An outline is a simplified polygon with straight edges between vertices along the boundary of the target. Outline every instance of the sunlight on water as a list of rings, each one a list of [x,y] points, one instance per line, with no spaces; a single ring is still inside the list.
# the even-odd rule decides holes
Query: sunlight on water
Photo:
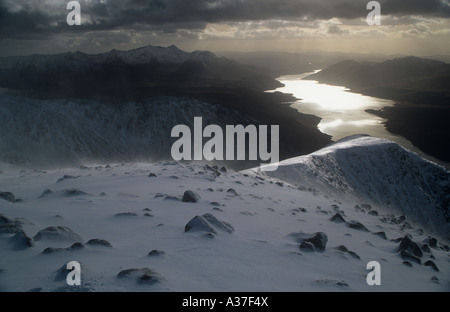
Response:
[[[319,126],[318,127],[321,132],[326,132],[330,128],[335,128],[340,126],[344,124],[344,121],[341,119],[336,119],[336,120],[328,122],[321,122]]]
[[[366,109],[380,109],[385,106],[391,106],[395,103],[391,101],[372,97],[350,92],[344,87],[321,84],[316,81],[306,80],[301,80],[312,73],[307,73],[300,75],[281,76],[278,80],[286,86],[275,90],[285,93],[290,93],[301,100],[299,100],[291,106],[302,113],[315,115],[323,118],[318,127],[321,131],[330,135],[335,139],[339,139],[350,135],[362,133],[380,137],[390,137],[390,135],[385,129],[383,124],[384,120],[374,115],[365,112]]]
[[[360,134],[367,134],[374,137],[383,138],[393,141],[433,161],[441,164],[450,168],[449,164],[440,161],[424,153],[403,137],[391,133],[387,131],[384,125],[385,120],[375,115],[366,112],[365,110],[370,109],[379,110],[384,107],[393,106],[394,102],[389,100],[381,99],[351,92],[344,87],[321,84],[316,81],[306,80],[301,80],[314,72],[297,75],[290,75],[279,77],[278,80],[286,86],[266,92],[272,92],[277,91],[285,93],[289,93],[300,99],[291,105],[301,113],[314,115],[323,118],[317,128],[322,132],[332,136],[333,140],[337,140],[351,135]]]
[[[320,84],[315,81],[304,81],[300,82],[296,80],[293,81],[287,80],[282,82],[287,86],[284,87],[282,92],[291,93],[295,96],[301,98],[303,103],[310,103],[317,106],[318,109],[337,112],[343,112],[355,110],[363,110],[374,106],[378,106],[379,100],[371,97],[349,92],[347,88]]]

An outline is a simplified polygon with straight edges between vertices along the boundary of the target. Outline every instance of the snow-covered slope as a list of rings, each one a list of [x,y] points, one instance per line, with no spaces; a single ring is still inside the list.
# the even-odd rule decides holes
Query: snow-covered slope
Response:
[[[291,159],[282,162],[278,170],[266,174],[297,185],[318,190],[322,193],[341,198],[349,198],[367,203],[380,208],[387,212],[406,215],[412,222],[420,223],[425,228],[448,238],[450,237],[450,174],[446,169],[428,161],[392,142],[382,139],[362,135],[358,135],[343,139],[319,151],[309,155]]]
[[[175,140],[171,138],[172,127],[181,124],[189,125],[193,129],[194,116],[203,116],[204,123],[221,125],[254,123],[253,119],[221,106],[209,104],[188,98],[172,97],[157,97],[141,102],[132,102],[117,104],[106,101],[68,100],[42,100],[19,96],[0,95],[0,162],[43,168],[78,165],[88,162],[111,162],[152,161],[169,158],[172,144]]]
[[[426,164],[405,152],[398,152],[393,144],[372,138],[359,137],[338,143],[312,155],[284,162],[273,178],[253,170],[242,172],[227,171],[207,166],[169,162],[146,164],[83,166],[76,168],[45,171],[23,169],[0,165],[0,193],[0,207],[0,290],[7,291],[264,291],[450,291],[450,269],[448,241],[409,221],[411,217],[394,214],[383,205],[370,205],[364,198],[384,185],[400,192],[400,185],[387,182],[397,174],[388,172],[402,167],[401,162],[409,163],[410,171],[399,199],[420,198],[422,176],[436,179],[435,188],[448,184],[448,174]],[[62,268],[70,261],[80,261],[82,286],[66,285],[67,272]],[[368,286],[366,264],[377,260],[381,266],[381,286]],[[369,160],[378,159],[383,166]],[[315,165],[316,179],[311,170]],[[355,180],[360,188],[354,189]],[[336,173],[337,164],[342,169]],[[388,191],[383,197],[392,196]],[[422,209],[420,205],[411,208]]]

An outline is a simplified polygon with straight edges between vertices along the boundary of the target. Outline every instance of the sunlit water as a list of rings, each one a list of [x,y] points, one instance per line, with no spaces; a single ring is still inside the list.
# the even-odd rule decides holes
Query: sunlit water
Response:
[[[440,161],[416,148],[412,143],[403,137],[389,133],[383,124],[386,120],[375,115],[366,112],[365,110],[370,109],[380,110],[381,108],[394,105],[393,101],[372,97],[350,92],[348,88],[321,84],[316,81],[301,79],[313,73],[305,73],[298,75],[290,75],[279,77],[278,80],[286,86],[274,90],[280,92],[293,94],[296,98],[300,99],[290,106],[302,113],[315,115],[323,119],[318,126],[319,130],[332,136],[333,140],[338,140],[345,137],[356,134],[367,134],[374,137],[383,138],[396,142],[404,147],[413,151],[428,159],[445,166],[449,168],[449,164]]]

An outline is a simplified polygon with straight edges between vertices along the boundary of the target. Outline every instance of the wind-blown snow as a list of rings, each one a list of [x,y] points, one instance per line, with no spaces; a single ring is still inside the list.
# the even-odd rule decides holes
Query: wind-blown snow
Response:
[[[432,176],[440,173],[432,187],[445,186],[448,181],[448,174],[385,141],[366,137],[357,137],[343,141],[311,155],[283,162],[272,178],[255,170],[243,172],[226,171],[205,166],[167,162],[152,164],[104,165],[45,171],[19,169],[5,165],[0,166],[0,190],[14,193],[15,203],[0,198],[0,284],[0,290],[13,291],[41,290],[84,291],[450,291],[450,266],[447,240],[410,221],[410,216],[402,216],[383,204],[369,203],[362,198],[374,199],[375,189],[382,189],[382,182],[395,177],[391,171],[401,169],[404,161],[413,166],[402,190],[400,185],[385,183],[387,189],[392,186],[402,198],[416,199],[420,205],[411,207],[407,213],[422,209],[419,192],[423,174],[429,184]],[[78,234],[84,242],[97,242],[82,246],[55,239],[32,240],[39,231],[53,227],[74,237]],[[81,262],[82,286],[66,286],[63,267],[69,261]],[[300,249],[300,238],[323,232],[316,237],[327,237],[325,251]],[[420,260],[399,251],[400,239],[408,235],[423,251]],[[378,261],[381,265],[381,286],[368,286],[366,281],[368,261]],[[186,225],[197,216],[203,216],[207,226],[186,232]],[[199,195],[198,203],[186,203],[181,201],[187,189]],[[208,232],[208,227],[225,224],[234,230]],[[351,170],[361,170],[360,175],[369,174],[367,180],[350,176]],[[318,170],[316,178],[307,169],[313,166]],[[378,159],[383,167],[370,160]],[[431,216],[435,211],[425,210]],[[7,231],[20,231],[16,235]],[[394,195],[388,192],[383,198]],[[333,218],[338,212],[341,218]]]

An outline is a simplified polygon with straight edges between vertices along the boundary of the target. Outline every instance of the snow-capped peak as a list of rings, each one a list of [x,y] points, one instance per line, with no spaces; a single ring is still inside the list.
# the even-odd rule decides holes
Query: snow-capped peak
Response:
[[[157,46],[148,45],[143,47],[127,51],[113,50],[107,53],[99,54],[97,57],[97,61],[100,62],[116,60],[122,61],[128,64],[141,64],[150,63],[173,64],[180,64],[186,61],[190,54],[179,49],[173,45],[166,48]]]
[[[205,63],[213,61],[219,59],[219,57],[213,53],[209,51],[205,51],[197,50],[193,52],[192,52],[189,58],[189,61],[194,62],[200,62]]]

